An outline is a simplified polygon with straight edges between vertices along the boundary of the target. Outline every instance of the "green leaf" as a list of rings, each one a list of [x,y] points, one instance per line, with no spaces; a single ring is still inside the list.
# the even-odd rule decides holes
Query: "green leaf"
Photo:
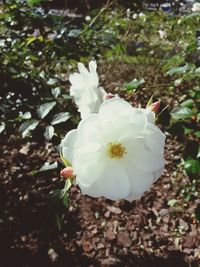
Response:
[[[45,172],[49,171],[56,170],[58,166],[58,163],[56,162],[51,162],[53,163],[47,162],[45,162],[41,168],[37,171],[37,173],[41,172]]]
[[[195,135],[200,138],[200,131],[198,131],[194,133],[196,134]]]
[[[52,78],[50,78],[47,83],[49,85],[54,85],[58,83],[58,79]]]
[[[169,207],[173,207],[177,204],[177,200],[175,199],[170,199],[167,204],[168,204]]]
[[[20,125],[19,130],[20,133],[21,131],[22,135],[23,138],[29,134],[31,133],[29,132],[33,130],[38,126],[39,122],[40,121],[32,119],[27,121],[26,121]]]
[[[189,173],[194,174],[199,174],[200,172],[200,164],[198,160],[193,159],[190,157],[185,161],[184,166],[185,170]]]
[[[193,130],[189,128],[183,126],[184,132],[185,135],[190,134]]]
[[[44,135],[47,140],[51,140],[52,136],[53,138],[54,132],[54,127],[50,125],[51,126],[47,126],[45,131]]]
[[[165,59],[165,63],[163,68],[164,72],[165,72],[171,68],[174,67],[179,66],[184,64],[184,59],[183,55],[178,53],[179,54],[174,55],[170,57],[168,57]]]
[[[1,122],[0,125],[0,133],[2,133],[4,131],[5,127],[5,123],[3,122]]]
[[[69,189],[72,185],[73,184],[71,180],[72,179],[67,179],[65,183],[65,185],[61,192],[61,197],[64,197],[66,193],[67,193]]]
[[[67,121],[70,117],[69,113],[67,112],[63,112],[59,113],[54,116],[52,121],[51,124],[54,125]]]
[[[27,0],[27,4],[33,6],[31,5],[36,5],[40,3],[41,2],[43,1],[41,0]]]
[[[37,37],[35,36],[31,36],[30,38],[29,36],[26,40],[26,44],[27,46],[34,42],[36,39],[37,41]]]
[[[170,75],[171,76],[175,74],[180,74],[184,73],[191,68],[190,67],[187,63],[186,65],[179,67],[175,67],[171,69],[168,71],[167,70],[167,75]]]
[[[67,191],[62,197],[62,202],[65,208],[67,208],[69,205],[69,195]]]
[[[181,103],[181,106],[184,107],[193,108],[194,106],[194,100],[193,99],[189,99]]]
[[[139,80],[135,79],[129,83],[127,83],[124,85],[126,90],[129,91],[134,91],[141,85],[146,81],[142,78],[142,79]]]
[[[59,87],[55,87],[57,88],[52,88],[51,93],[52,91],[52,95],[56,98],[61,94],[61,88]]]
[[[50,191],[49,195],[52,202],[55,203],[59,203],[59,201],[61,205],[62,203],[65,208],[69,206],[69,196],[67,190],[63,195],[63,189],[57,189]]]
[[[147,104],[146,107],[146,108],[152,105],[153,103],[153,94],[150,99],[149,99]]]
[[[192,18],[197,17],[199,17],[200,15],[200,13],[198,12],[194,12],[196,13],[193,13],[184,17],[183,17],[185,21]]]
[[[38,109],[37,112],[40,119],[42,119],[46,116],[48,115],[48,114],[53,108],[56,104],[55,100],[54,102],[50,102],[42,104]]]
[[[200,146],[199,144],[198,151],[196,158],[197,157],[198,160],[200,157]]]
[[[81,30],[79,29],[73,29],[68,33],[68,37],[72,37],[75,38],[79,36],[81,32]]]
[[[31,115],[32,116],[30,112],[25,112],[25,113],[20,115],[20,119],[26,119],[24,120],[31,119]]]
[[[64,158],[62,154],[60,154],[61,159],[66,167],[69,166],[71,166],[71,163],[67,160]]]
[[[174,108],[171,113],[171,114],[173,118],[178,120],[181,119],[191,118],[191,117],[193,114],[192,110],[190,108],[186,107],[179,106],[179,107]]]

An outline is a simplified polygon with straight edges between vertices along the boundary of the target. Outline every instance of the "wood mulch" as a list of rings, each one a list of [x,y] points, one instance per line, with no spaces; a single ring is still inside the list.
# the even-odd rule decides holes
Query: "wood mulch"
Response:
[[[56,228],[55,219],[55,211],[51,208],[48,195],[51,190],[63,187],[63,182],[59,177],[59,171],[34,174],[34,171],[39,169],[45,161],[59,161],[59,156],[52,144],[43,142],[39,143],[31,139],[24,140],[18,136],[13,135],[8,138],[4,135],[0,139],[0,204],[0,267],[34,267],[38,266],[61,267],[67,266],[71,267],[98,266],[171,267],[175,266],[186,267],[195,267],[200,266],[200,225],[195,215],[195,210],[200,208],[200,199],[198,193],[192,188],[196,185],[191,183],[181,167],[182,145],[176,139],[168,134],[166,142],[165,155],[166,163],[165,170],[162,176],[140,200],[131,203],[124,201],[113,202],[102,198],[96,199],[82,195],[77,187],[72,187],[70,191],[70,204],[64,215],[64,225],[60,231]],[[138,102],[138,95],[129,97],[132,102]],[[102,84],[106,85],[102,75]],[[141,97],[141,102],[146,100]]]

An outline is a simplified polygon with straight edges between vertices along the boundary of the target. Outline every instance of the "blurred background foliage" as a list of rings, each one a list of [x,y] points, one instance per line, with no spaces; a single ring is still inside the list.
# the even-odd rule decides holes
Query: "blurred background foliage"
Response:
[[[128,96],[138,94],[143,86],[149,98],[154,93],[154,97],[164,99],[162,108],[170,105],[161,112],[158,121],[166,129],[169,134],[177,137],[183,145],[183,157],[182,162],[185,170],[191,179],[198,180],[200,172],[200,147],[199,143],[200,131],[199,127],[200,115],[199,111],[200,95],[200,31],[199,27],[200,17],[199,13],[176,12],[182,1],[171,1],[170,12],[165,12],[161,9],[150,11],[143,7],[150,1],[117,1],[109,2],[80,0],[78,5],[73,1],[21,0],[9,0],[1,2],[0,14],[0,133],[10,135],[19,131],[23,138],[29,138],[52,141],[54,145],[59,145],[61,138],[66,132],[77,124],[79,117],[68,92],[69,88],[68,76],[70,72],[76,68],[77,61],[86,62],[93,58],[107,63],[122,62],[135,66],[135,76],[130,78],[119,93],[127,94]],[[148,68],[152,70],[151,76],[155,78],[158,72],[161,78],[155,83],[156,79],[150,80],[147,72]],[[155,10],[165,1],[152,1]],[[179,101],[171,101],[176,93]],[[59,10],[53,9],[58,7],[63,9]],[[68,9],[75,10],[70,13]]]

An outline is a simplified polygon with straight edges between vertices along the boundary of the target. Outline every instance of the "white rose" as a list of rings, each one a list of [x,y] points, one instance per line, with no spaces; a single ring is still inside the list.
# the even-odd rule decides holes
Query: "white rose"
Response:
[[[89,72],[86,68],[82,63],[79,63],[78,66],[79,73],[74,73],[69,76],[69,80],[71,84],[70,90],[70,94],[74,99],[75,102],[78,107],[78,110],[81,114],[81,118],[85,117],[89,114],[98,112],[98,110],[106,94],[106,93],[103,88],[99,87],[99,81],[98,76],[96,70],[97,66],[95,61],[90,61],[89,64]]]
[[[134,108],[127,102],[118,97],[116,97],[104,102],[100,108],[98,114],[92,114],[83,119],[78,126],[77,130],[72,130],[67,134],[62,143],[62,155],[71,162],[76,176],[76,181],[83,193],[93,197],[99,197],[103,196],[109,199],[114,200],[125,199],[131,201],[135,199],[139,199],[143,194],[162,173],[164,168],[164,148],[165,136],[158,127],[153,124],[153,115],[149,109]]]
[[[195,12],[200,12],[200,3],[194,3],[192,7],[192,11]]]

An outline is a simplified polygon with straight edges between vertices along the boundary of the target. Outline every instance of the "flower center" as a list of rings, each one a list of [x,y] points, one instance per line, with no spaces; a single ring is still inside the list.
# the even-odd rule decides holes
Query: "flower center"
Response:
[[[126,152],[125,148],[121,143],[117,142],[111,142],[109,143],[108,143],[107,147],[107,151],[110,158],[119,159],[123,157]]]

